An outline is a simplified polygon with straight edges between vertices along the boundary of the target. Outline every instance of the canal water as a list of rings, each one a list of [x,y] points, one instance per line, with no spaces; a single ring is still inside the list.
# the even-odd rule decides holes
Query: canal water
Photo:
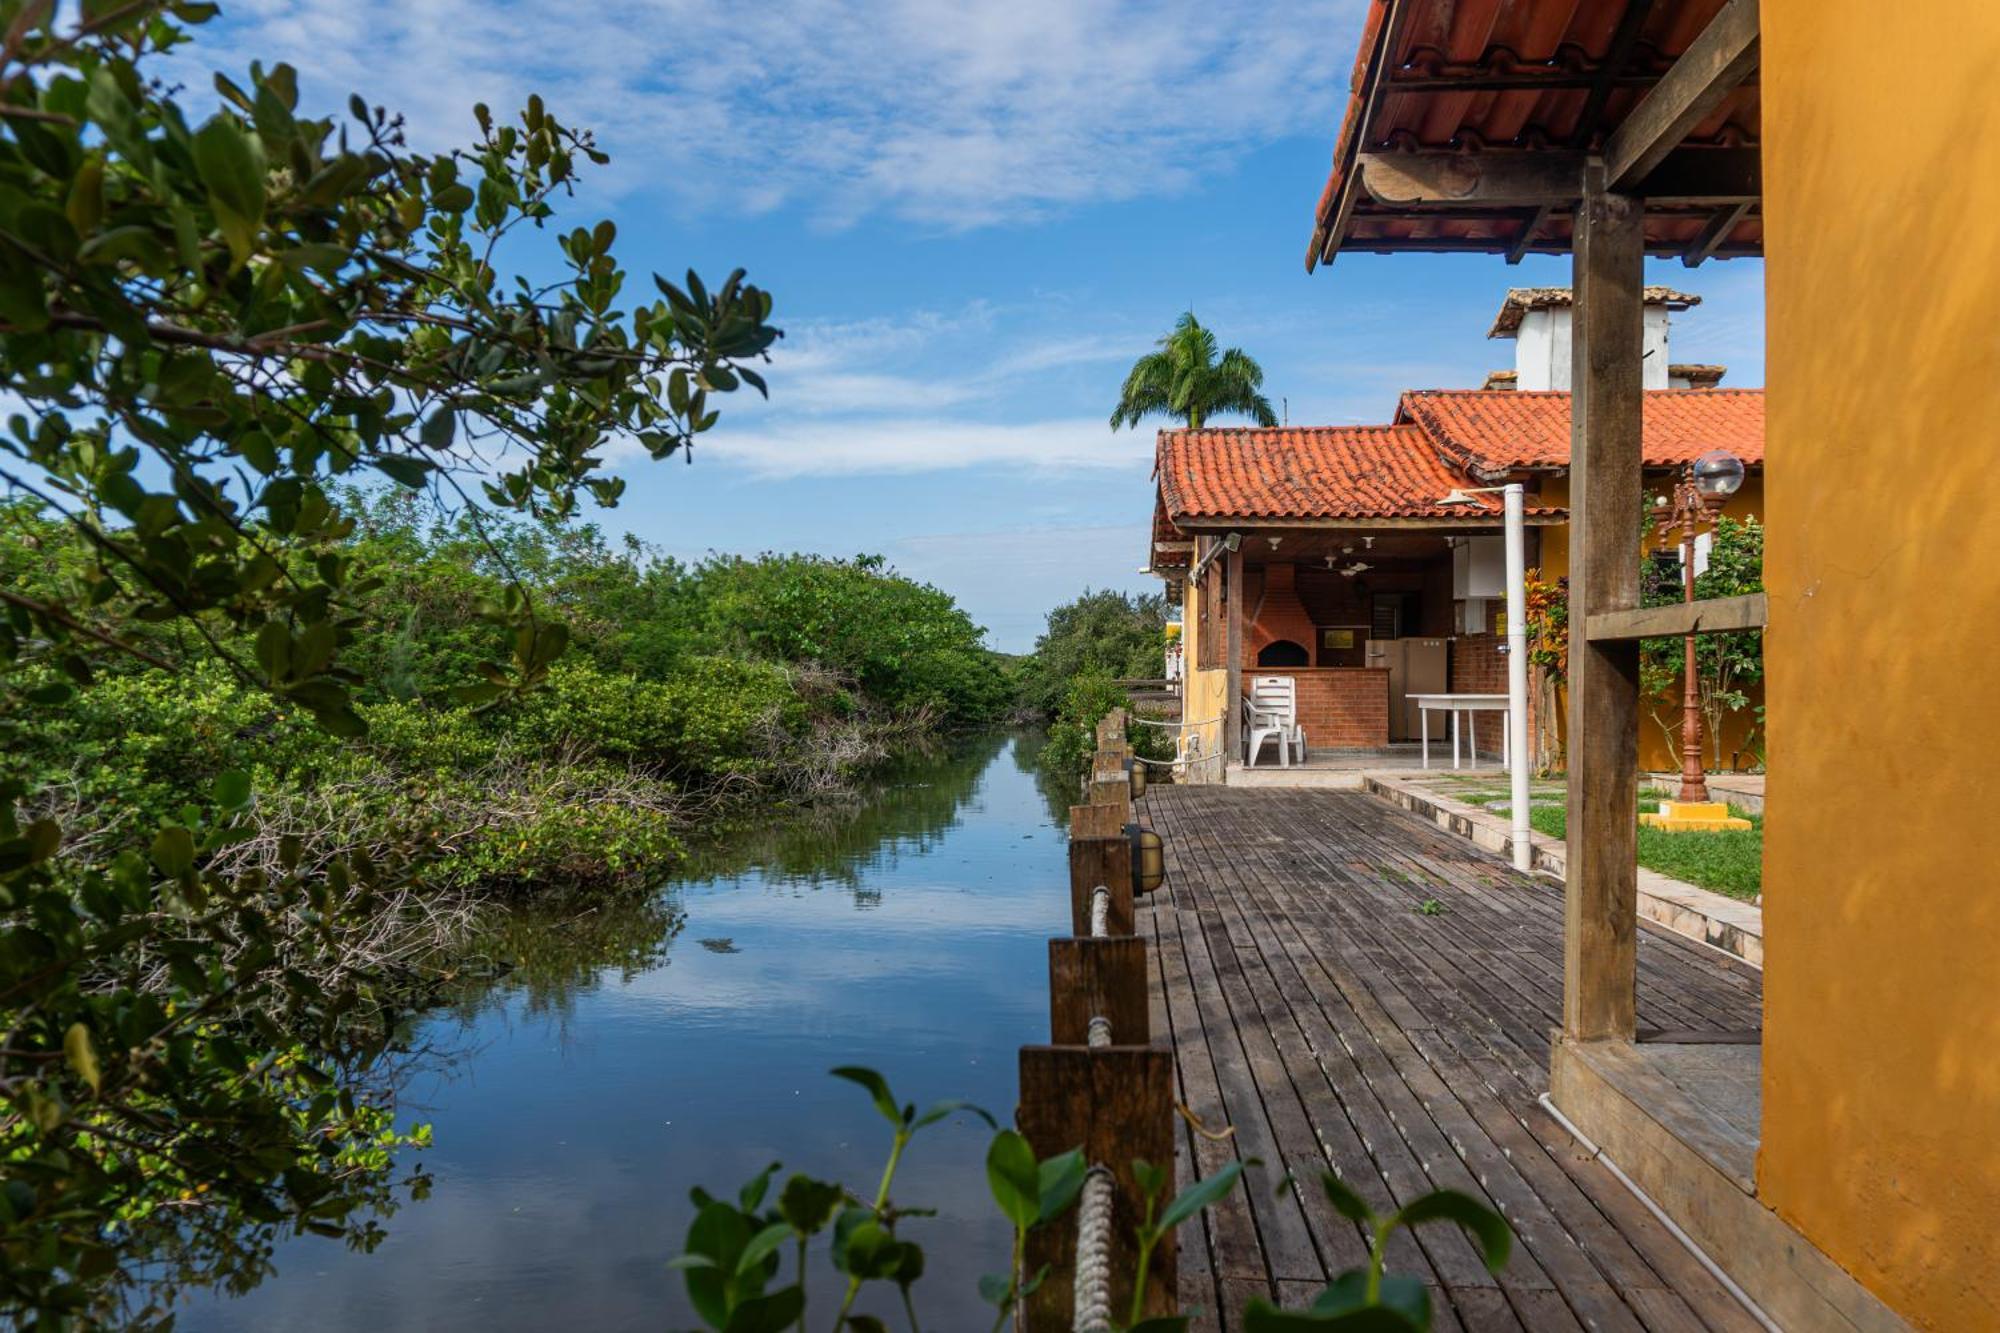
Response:
[[[386,1220],[387,1238],[370,1254],[309,1237],[278,1246],[275,1274],[241,1297],[200,1296],[181,1312],[182,1330],[654,1330],[695,1326],[680,1275],[668,1268],[692,1216],[691,1187],[730,1192],[771,1162],[873,1193],[889,1132],[861,1089],[827,1076],[830,1066],[859,1063],[880,1070],[903,1101],[968,1098],[1007,1122],[1016,1097],[1016,1047],[1047,1038],[1047,938],[1067,927],[1065,836],[1033,763],[1034,736],[986,736],[890,772],[855,806],[742,832],[647,904],[513,924],[496,947],[514,964],[507,977],[428,1020],[417,1037],[424,1054],[401,1094],[408,1116],[434,1125],[436,1144],[419,1155],[435,1186]],[[989,1130],[961,1114],[920,1134],[897,1178],[897,1204],[938,1208],[938,1217],[906,1221],[904,1235],[927,1248],[918,1312],[933,1329],[986,1328],[993,1316],[975,1294],[979,1274],[1005,1270],[1009,1234],[989,1199],[983,1161]],[[815,1252],[809,1324],[830,1326],[837,1299],[831,1266]]]

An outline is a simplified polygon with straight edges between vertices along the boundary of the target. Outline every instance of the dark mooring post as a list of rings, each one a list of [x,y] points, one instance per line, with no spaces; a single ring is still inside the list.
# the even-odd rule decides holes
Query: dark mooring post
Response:
[[[1636,810],[1639,643],[1635,640],[1591,640],[1586,629],[1591,616],[1639,605],[1641,485],[1643,312],[1642,200],[1603,191],[1603,166],[1592,164],[1576,214],[1574,256],[1567,797],[1569,862],[1565,894],[1564,1034],[1572,1040],[1632,1039],[1635,1031],[1636,939]]]
[[[1076,838],[1113,836],[1122,832],[1125,824],[1129,821],[1129,810],[1126,805],[1108,802],[1104,804],[1079,805],[1070,807],[1070,837]]]
[[[1022,1047],[1020,1055],[1021,1102],[1016,1123],[1040,1160],[1080,1147],[1087,1162],[1109,1168],[1114,1182],[1108,1265],[1112,1309],[1121,1320],[1130,1307],[1136,1271],[1135,1227],[1143,1215],[1143,1199],[1131,1166],[1136,1159],[1173,1172],[1173,1067],[1171,1051],[1144,1045],[1127,1045],[1114,1034],[1115,1045],[1093,1048],[1077,1045]],[[1048,1266],[1048,1278],[1023,1304],[1021,1326],[1027,1333],[1070,1333],[1074,1311],[1077,1226],[1074,1210],[1056,1223],[1030,1232],[1025,1268],[1030,1275]],[[1173,1314],[1177,1307],[1177,1249],[1174,1235],[1165,1236],[1153,1253],[1142,1309],[1145,1316]]]
[[[1147,980],[1148,958],[1146,942],[1137,936],[1055,938],[1049,941],[1051,1004],[1051,1042],[1057,1045],[1085,1045],[1091,1017],[1105,1017],[1118,1043],[1140,1045],[1151,1041]]]
[[[1073,838],[1069,845],[1072,911],[1072,934],[1079,937],[1089,937],[1092,890],[1101,885],[1108,889],[1110,898],[1108,935],[1129,936],[1134,934],[1134,916],[1130,841],[1121,833],[1105,837]]]

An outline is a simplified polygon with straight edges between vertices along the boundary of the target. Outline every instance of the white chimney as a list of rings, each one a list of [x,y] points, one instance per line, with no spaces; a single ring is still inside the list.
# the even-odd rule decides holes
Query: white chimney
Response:
[[[1488,337],[1513,339],[1516,343],[1516,388],[1523,391],[1571,389],[1572,290],[1564,287],[1510,289]],[[1696,306],[1701,298],[1658,285],[1644,288],[1642,387],[1649,390],[1669,388],[1669,313]]]

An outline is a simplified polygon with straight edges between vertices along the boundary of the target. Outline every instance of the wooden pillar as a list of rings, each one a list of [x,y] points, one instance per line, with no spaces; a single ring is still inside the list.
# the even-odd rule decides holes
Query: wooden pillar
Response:
[[[1241,733],[1242,660],[1244,629],[1242,617],[1244,589],[1243,555],[1240,550],[1225,552],[1226,585],[1225,610],[1227,616],[1225,638],[1226,666],[1226,697],[1224,703],[1225,733],[1225,765],[1240,756],[1243,739]]]
[[[1603,191],[1603,167],[1594,161],[1587,170],[1575,224],[1570,507],[1567,883],[1565,893],[1564,1034],[1575,1040],[1632,1039],[1635,1031],[1636,939],[1636,804],[1639,653],[1638,641],[1590,641],[1586,626],[1590,615],[1639,605],[1642,427],[1643,265],[1642,200]]]

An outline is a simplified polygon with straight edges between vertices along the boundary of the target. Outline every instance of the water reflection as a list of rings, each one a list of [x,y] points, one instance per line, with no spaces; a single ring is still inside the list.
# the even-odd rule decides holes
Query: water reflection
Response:
[[[823,1071],[849,1061],[879,1067],[907,1100],[965,1096],[1005,1116],[1015,1100],[1015,1047],[1046,1036],[1046,937],[1066,920],[1062,835],[1023,738],[989,737],[888,773],[866,799],[843,811],[746,830],[700,854],[699,871],[646,900],[497,921],[487,948],[510,965],[502,981],[473,984],[421,1036],[465,1053],[454,1065],[418,1078],[407,1095],[436,1126],[433,1197],[400,1213],[375,1255],[350,1255],[308,1240],[279,1248],[276,1277],[241,1300],[208,1299],[183,1313],[181,1328],[225,1330],[280,1327],[540,1329],[558,1321],[596,1329],[682,1327],[691,1322],[678,1277],[664,1268],[690,1218],[689,1187],[731,1188],[776,1158],[791,1168],[872,1185],[886,1134],[863,1095]],[[898,1200],[941,1209],[910,1236],[931,1249],[924,1315],[934,1328],[983,1326],[974,1283],[1005,1263],[1006,1233],[985,1197],[982,1129],[971,1122],[942,1124],[909,1157]],[[813,1293],[819,1311],[830,1310],[830,1289]]]

